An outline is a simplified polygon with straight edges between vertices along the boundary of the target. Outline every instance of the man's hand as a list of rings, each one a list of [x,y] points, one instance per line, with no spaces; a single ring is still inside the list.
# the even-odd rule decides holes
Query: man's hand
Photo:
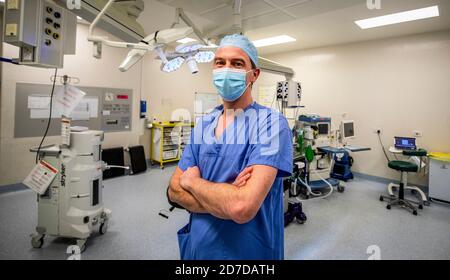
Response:
[[[201,178],[196,178],[190,174],[186,177],[187,181],[193,180],[185,184],[190,185],[188,191],[203,206],[207,213],[209,213],[221,219],[229,219],[239,224],[243,224],[249,222],[255,217],[271,188],[276,178],[277,173],[277,169],[273,167],[264,165],[254,165],[250,175],[248,170],[244,170],[244,174],[239,175],[236,183],[241,186],[240,182],[247,181],[241,188],[233,184],[223,183],[214,183]],[[197,173],[193,170],[188,173]]]
[[[200,178],[201,174],[199,169],[196,165],[195,167],[191,167],[186,170],[180,177],[180,186],[185,189],[187,190],[191,187],[193,183],[193,179]],[[233,185],[237,187],[241,187],[245,186],[245,185],[250,178],[253,170],[253,166],[245,168],[241,173],[240,173],[232,184]]]
[[[169,190],[168,192],[170,201],[174,202],[183,207],[187,210],[191,212],[198,213],[207,213],[203,206],[192,196],[192,194],[185,190],[180,186],[180,178],[183,174],[183,171],[178,167],[177,167],[170,181],[169,186]]]
[[[187,169],[180,177],[180,185],[183,189],[188,190],[191,188],[195,179],[201,178],[201,176],[200,169],[196,166],[195,166]]]
[[[237,187],[241,187],[245,186],[245,185],[250,178],[253,170],[253,166],[251,166],[246,168],[240,173],[232,184],[233,185]]]

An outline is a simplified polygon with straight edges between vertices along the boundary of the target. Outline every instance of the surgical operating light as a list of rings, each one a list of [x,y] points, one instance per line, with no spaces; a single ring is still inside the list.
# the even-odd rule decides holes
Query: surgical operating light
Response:
[[[176,57],[168,62],[168,63],[160,65],[163,72],[169,73],[173,72],[177,70],[181,67],[185,60],[184,58],[180,57]]]
[[[211,51],[200,51],[202,52],[198,52],[194,57],[198,64],[199,63],[208,63],[212,61],[213,61],[214,57],[215,57],[215,53]]]
[[[214,59],[215,53],[211,50],[215,48],[210,47],[197,43],[192,42],[180,45],[175,48],[175,52],[165,54],[169,61],[166,64],[162,58],[163,62],[161,67],[162,71],[168,73],[178,70],[182,65],[185,61],[192,74],[195,74],[199,72],[198,65],[200,63],[209,63]],[[161,58],[161,56],[158,57]]]

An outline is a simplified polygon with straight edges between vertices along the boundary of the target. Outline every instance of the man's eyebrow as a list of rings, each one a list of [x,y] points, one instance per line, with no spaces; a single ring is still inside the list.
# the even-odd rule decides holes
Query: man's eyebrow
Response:
[[[245,60],[241,58],[236,58],[231,60],[234,62],[243,62],[245,65]]]
[[[244,65],[246,65],[247,64],[245,60],[246,59],[240,58],[232,58],[231,61],[233,63],[239,62],[243,64]],[[215,57],[214,60],[214,62],[223,61],[227,60],[226,59],[222,57]]]

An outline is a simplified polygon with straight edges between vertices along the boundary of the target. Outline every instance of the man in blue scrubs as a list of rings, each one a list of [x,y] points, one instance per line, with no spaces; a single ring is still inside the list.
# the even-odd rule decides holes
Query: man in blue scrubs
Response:
[[[190,144],[186,147],[181,159],[170,181],[168,192],[170,201],[186,209],[191,213],[189,223],[178,232],[181,260],[278,260],[284,258],[283,191],[282,179],[292,173],[293,151],[292,134],[285,117],[273,110],[262,106],[253,101],[251,93],[253,85],[259,76],[257,49],[245,36],[236,34],[224,37],[217,51],[214,62],[213,81],[224,103],[199,121],[193,131]]]

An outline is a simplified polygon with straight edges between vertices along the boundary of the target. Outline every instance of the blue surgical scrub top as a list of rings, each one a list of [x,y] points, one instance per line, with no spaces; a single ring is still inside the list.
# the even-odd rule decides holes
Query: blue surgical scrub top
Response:
[[[245,224],[238,224],[231,220],[224,220],[209,214],[203,214],[191,213],[189,223],[178,232],[181,260],[277,260],[284,259],[283,189],[282,178],[290,176],[293,168],[293,152],[292,133],[285,118],[279,113],[254,102],[236,117],[234,122],[227,127],[219,138],[215,138],[215,130],[219,118],[223,111],[223,105],[216,108],[211,113],[200,119],[193,131],[190,144],[186,146],[178,167],[184,171],[189,167],[198,166],[204,179],[218,183],[233,183],[238,174],[247,167],[254,165],[266,165],[278,169],[277,176],[269,192],[257,214],[251,221]]]

